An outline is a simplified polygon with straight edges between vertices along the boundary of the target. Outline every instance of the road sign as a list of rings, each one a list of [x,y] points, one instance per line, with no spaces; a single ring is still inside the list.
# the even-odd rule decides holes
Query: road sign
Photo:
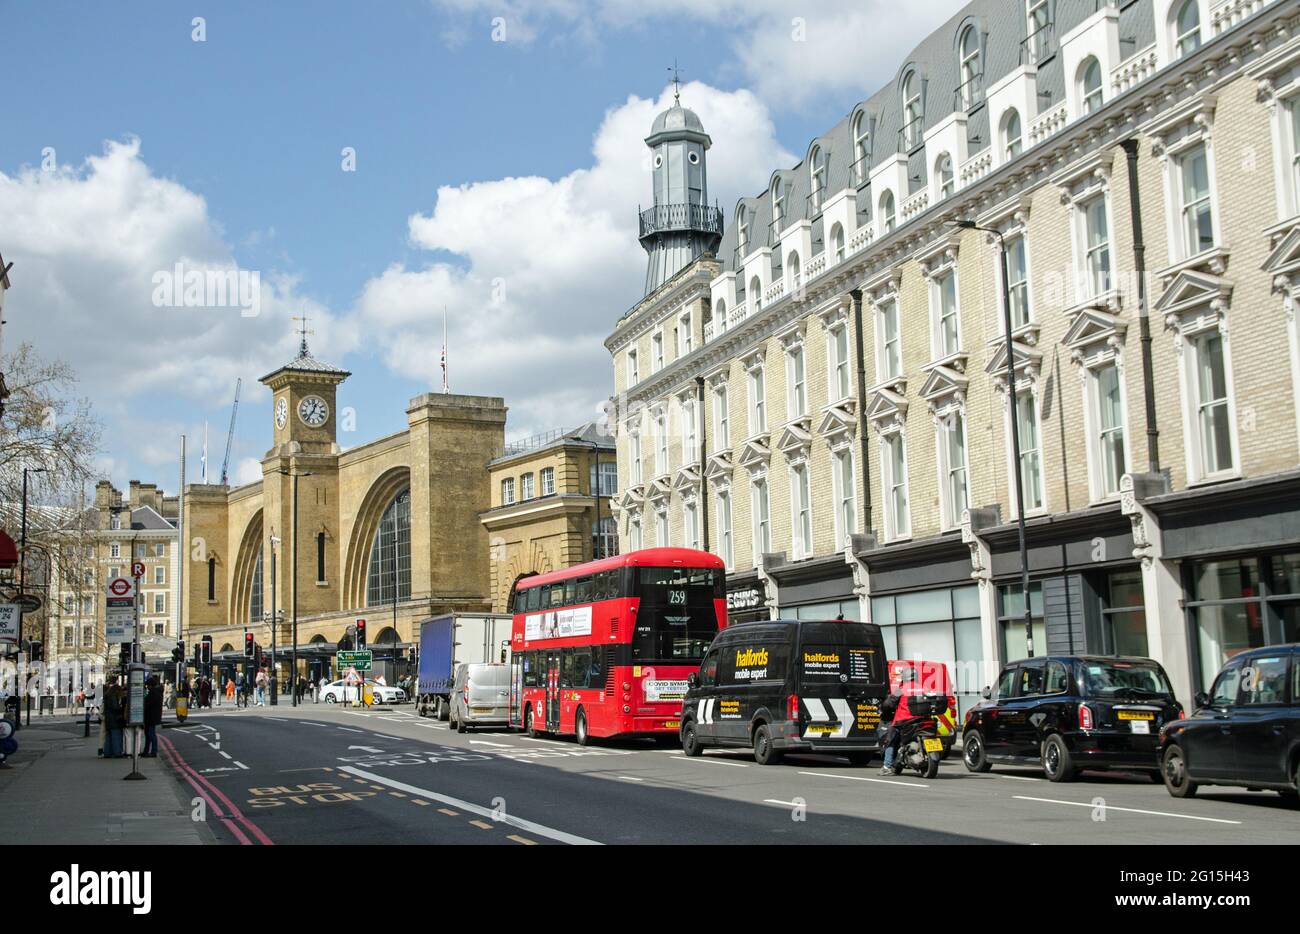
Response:
[[[129,600],[135,598],[135,586],[134,581],[130,578],[120,576],[111,579],[106,586],[107,594],[110,599],[125,600]]]
[[[21,617],[21,605],[14,603],[0,604],[0,643],[18,644],[19,639],[19,633]]]
[[[352,685],[360,683],[362,679],[356,668],[348,668],[344,675],[345,684]]]
[[[142,578],[145,574],[145,567],[143,562],[137,561],[132,564],[132,577],[137,578]]]
[[[37,612],[42,607],[42,600],[39,595],[31,594],[25,594],[18,597],[18,603],[22,607],[22,611],[25,615]]]
[[[372,651],[364,650],[356,651],[339,651],[336,655],[336,668],[341,670],[351,668],[360,671],[367,671],[372,669]]]

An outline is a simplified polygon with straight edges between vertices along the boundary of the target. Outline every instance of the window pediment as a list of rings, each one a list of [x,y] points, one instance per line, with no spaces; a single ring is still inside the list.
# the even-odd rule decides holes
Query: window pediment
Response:
[[[1167,327],[1183,331],[1191,319],[1204,318],[1207,311],[1212,312],[1215,319],[1227,310],[1234,284],[1219,276],[1195,270],[1183,270],[1174,277],[1155,304],[1154,313],[1164,316]]]
[[[806,459],[812,442],[811,423],[811,417],[806,416],[790,422],[783,426],[777,438],[777,447],[787,459]]]
[[[668,500],[672,491],[672,486],[670,477],[666,475],[657,477],[650,482],[647,493],[649,499],[657,503],[661,503]]]
[[[956,264],[962,231],[953,230],[917,251],[913,257],[918,263],[922,276],[928,279]]]
[[[937,413],[965,403],[968,379],[961,370],[945,365],[936,365],[930,369],[926,379],[919,390],[921,397],[927,401],[931,413]]]
[[[765,470],[770,462],[771,452],[769,435],[761,434],[746,440],[742,445],[738,459],[739,466],[751,471],[758,469]]]
[[[1040,371],[1042,352],[1013,340],[1013,365],[1017,377],[1036,382]],[[1007,349],[1004,342],[996,348],[985,368],[985,373],[992,377],[996,390],[1006,392]]]
[[[733,471],[732,457],[729,451],[715,453],[709,456],[705,468],[705,476],[712,481],[729,481]]]
[[[1071,324],[1062,341],[1071,351],[1071,361],[1086,367],[1096,366],[1113,359],[1121,351],[1128,322],[1117,316],[1097,309],[1089,309],[1080,313]]]
[[[693,464],[680,467],[672,480],[672,489],[678,492],[681,496],[689,498],[698,495],[701,481],[701,474],[698,465]]]
[[[1261,267],[1262,271],[1273,277],[1275,288],[1294,288],[1300,285],[1300,222],[1281,235]],[[1291,282],[1277,282],[1279,276]]]
[[[856,434],[857,422],[855,410],[856,403],[850,400],[826,406],[817,427],[817,433],[825,439],[833,451],[850,442]]]
[[[614,499],[614,504],[620,509],[634,512],[639,510],[645,501],[645,487],[641,483],[625,489],[623,493]]]
[[[905,396],[888,387],[879,387],[873,393],[867,408],[867,419],[879,433],[900,429],[908,411],[908,402]]]

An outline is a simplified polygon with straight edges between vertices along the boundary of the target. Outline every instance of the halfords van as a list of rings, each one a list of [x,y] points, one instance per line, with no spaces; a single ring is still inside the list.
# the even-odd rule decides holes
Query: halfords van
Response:
[[[888,691],[886,653],[878,626],[848,621],[777,620],[737,624],[720,632],[707,650],[699,672],[689,676],[680,733],[683,750],[689,756],[699,756],[706,746],[751,747],[758,764],[775,764],[785,752],[815,752],[847,755],[854,765],[866,765],[877,751],[881,705]]]

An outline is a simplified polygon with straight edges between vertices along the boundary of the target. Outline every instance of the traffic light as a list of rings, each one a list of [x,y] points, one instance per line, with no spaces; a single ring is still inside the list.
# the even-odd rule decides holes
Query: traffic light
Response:
[[[252,632],[245,632],[244,649],[244,653],[245,657],[250,659],[254,657],[254,637]]]
[[[363,650],[367,647],[366,626],[366,620],[359,618],[356,621],[356,650]]]
[[[182,662],[185,656],[185,644],[183,640],[178,640],[172,654],[172,659],[174,663],[178,663]]]
[[[201,642],[201,658],[202,664],[205,668],[210,666],[212,661],[212,640],[210,636],[204,636]]]

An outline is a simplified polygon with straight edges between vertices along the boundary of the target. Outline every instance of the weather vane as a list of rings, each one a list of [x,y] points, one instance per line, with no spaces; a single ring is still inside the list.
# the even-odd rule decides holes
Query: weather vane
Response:
[[[677,60],[675,57],[673,66],[667,69],[673,76],[672,82],[674,86],[674,98],[675,104],[680,104],[680,78]]]
[[[307,325],[309,318],[305,315],[301,316],[293,316],[292,320],[296,321],[301,323],[299,330],[301,352],[305,354],[307,351],[307,335],[315,333],[307,329]]]

